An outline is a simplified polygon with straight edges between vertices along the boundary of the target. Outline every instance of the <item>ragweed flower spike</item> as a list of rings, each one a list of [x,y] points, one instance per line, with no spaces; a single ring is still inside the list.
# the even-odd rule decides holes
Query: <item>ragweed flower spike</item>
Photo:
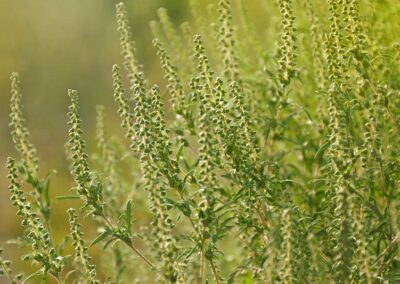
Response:
[[[132,86],[132,94],[133,100],[135,104],[134,110],[135,116],[134,126],[135,136],[137,140],[137,150],[140,154],[144,151],[145,143],[146,143],[145,138],[145,133],[151,131],[150,129],[145,129],[143,127],[150,118],[147,113],[148,105],[149,104],[145,86],[144,73],[140,72],[134,75],[134,82]]]
[[[25,120],[23,115],[22,106],[22,96],[20,88],[20,79],[18,73],[12,73],[11,78],[11,95],[10,106],[11,110],[10,115],[10,121],[9,125],[12,139],[16,149],[21,157],[22,163],[26,172],[30,175],[36,176],[38,172],[39,168],[39,161],[36,150],[32,143],[29,140],[29,133],[25,125]]]
[[[117,162],[118,158],[116,154],[116,150],[113,146],[109,138],[106,133],[104,123],[105,118],[104,115],[104,107],[99,104],[96,108],[97,115],[96,118],[96,138],[97,146],[100,151],[100,162],[102,174],[104,176],[103,180],[104,186],[104,199],[108,198],[105,202],[111,206],[107,207],[111,209],[116,209],[117,206],[116,199],[119,190],[121,190],[122,185],[121,185]]]
[[[69,136],[70,138],[68,142],[71,146],[72,155],[73,163],[73,175],[75,179],[77,186],[78,193],[85,196],[89,196],[88,185],[90,181],[90,174],[88,162],[88,157],[85,151],[86,144],[82,137],[81,120],[78,111],[78,95],[77,91],[73,90],[68,90],[68,94],[71,100],[71,104],[69,107],[69,113],[68,111],[69,120],[68,124],[70,125]]]
[[[197,68],[200,75],[199,78],[200,76],[201,83],[204,87],[207,93],[209,94],[213,92],[213,77],[214,73],[211,69],[211,67],[209,63],[209,60],[205,52],[205,49],[200,35],[195,35],[193,38],[194,45],[195,51],[195,57],[197,61]]]
[[[313,62],[314,73],[316,77],[315,81],[321,92],[326,86],[326,65],[323,46],[324,46],[324,40],[322,30],[322,26],[320,20],[317,16],[313,9],[314,8],[310,1],[311,0],[304,0],[304,7],[306,10],[310,23],[310,33]]]
[[[279,59],[279,78],[282,90],[288,85],[295,74],[296,43],[293,10],[292,12],[292,0],[278,0],[278,3],[281,16],[281,24],[282,28],[281,37],[281,41],[279,47],[280,58]]]
[[[112,71],[113,83],[114,95],[114,99],[117,104],[118,108],[118,112],[122,120],[121,126],[126,129],[126,136],[131,142],[131,149],[134,149],[135,145],[135,141],[134,118],[128,102],[125,96],[125,92],[121,80],[120,69],[118,65],[114,65]]]
[[[160,59],[162,68],[163,68],[165,75],[166,80],[167,79],[168,83],[167,87],[171,97],[170,102],[171,100],[172,109],[178,114],[183,114],[185,110],[184,108],[185,104],[185,96],[183,86],[180,79],[178,74],[177,69],[172,63],[164,48],[158,39],[153,39],[153,45],[156,49],[158,55]]]
[[[75,250],[75,258],[78,263],[78,267],[82,274],[82,278],[80,283],[91,284],[97,284],[101,283],[96,279],[96,266],[91,263],[92,259],[88,253],[88,248],[85,243],[86,242],[82,239],[83,233],[80,225],[78,222],[78,217],[75,212],[72,208],[68,210],[69,217],[70,229],[72,240],[72,244]]]
[[[233,35],[234,31],[231,24],[232,17],[230,0],[219,0],[219,6],[218,10],[219,14],[219,23],[220,21],[219,36],[220,36],[219,43],[220,50],[223,56],[224,68],[224,74],[228,82],[237,81],[239,76],[238,67],[238,61],[237,56],[235,50],[235,41]]]
[[[171,149],[172,146],[169,140],[168,131],[165,120],[165,117],[162,100],[160,94],[160,90],[156,84],[150,89],[151,101],[151,114],[150,114],[153,118],[152,120],[154,141],[156,142],[156,146],[158,149],[158,157],[165,160],[169,160],[169,155],[172,154]]]
[[[293,218],[293,216],[295,209],[289,208],[285,209],[281,212],[282,224],[281,230],[282,240],[282,249],[280,257],[281,265],[279,273],[279,277],[283,279],[283,283],[297,283],[300,279],[301,275],[299,272],[301,265],[298,265],[306,258],[301,253],[302,248],[298,246],[299,241],[296,237],[300,235],[296,230],[296,222]]]
[[[136,50],[134,41],[132,39],[132,33],[131,29],[129,25],[128,17],[126,9],[125,4],[121,2],[116,5],[117,22],[118,30],[120,34],[120,43],[122,54],[124,58],[124,66],[127,71],[129,79],[132,80],[135,73],[139,72],[141,68],[140,68],[135,57]]]
[[[214,72],[211,67],[208,56],[206,54],[204,46],[200,35],[195,35],[194,38],[195,57],[197,61],[197,67],[199,76],[192,81],[191,86],[194,92],[198,92],[200,103],[200,110],[199,127],[201,132],[203,130],[208,132],[208,139],[207,143],[210,143],[210,149],[209,151],[215,154],[213,158],[218,161],[220,153],[217,149],[218,142],[214,131],[217,129],[214,129],[213,120],[216,115],[216,111],[213,107],[216,97],[218,97],[218,86],[215,85],[216,81],[214,77]],[[199,143],[202,138],[199,134]]]
[[[21,184],[17,180],[18,178],[16,165],[14,159],[8,157],[7,164],[9,185],[9,189],[11,196],[12,205],[18,209],[17,215],[23,219],[21,225],[26,228],[25,238],[31,245],[33,251],[24,257],[24,259],[29,260],[36,264],[39,264],[42,268],[41,274],[46,275],[49,273],[58,280],[64,265],[64,258],[58,254],[56,250],[52,245],[49,232],[37,213],[33,210],[32,205],[28,200],[21,188]]]
[[[106,138],[104,126],[104,106],[100,105],[97,105],[96,108],[96,115],[97,113],[96,120],[96,138],[97,146],[102,152],[103,157],[104,155],[104,154],[106,146]]]
[[[79,195],[83,198],[86,207],[90,208],[90,209],[94,215],[103,215],[102,186],[92,178],[88,162],[88,157],[85,151],[86,144],[82,137],[83,132],[81,128],[81,119],[79,114],[78,95],[77,91],[73,90],[68,90],[68,94],[71,100],[68,113],[70,129],[69,130],[69,141],[71,154],[72,168],[72,172],[76,185],[76,189]]]
[[[180,50],[180,48],[182,48],[180,39],[177,33],[165,8],[159,8],[157,12],[162,30],[165,35],[167,41],[173,50]]]

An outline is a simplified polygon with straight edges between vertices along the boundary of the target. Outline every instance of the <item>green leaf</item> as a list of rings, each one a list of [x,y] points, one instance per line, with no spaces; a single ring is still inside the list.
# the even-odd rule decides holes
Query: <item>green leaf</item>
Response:
[[[52,170],[51,172],[47,174],[46,178],[44,180],[41,184],[42,192],[47,206],[50,206],[50,200],[49,191],[51,178],[57,173],[55,170]]]
[[[56,196],[56,199],[59,200],[70,200],[79,199],[79,196],[75,195],[63,195],[59,196]]]
[[[182,143],[179,148],[176,154],[176,161],[180,161],[179,160],[182,155],[183,150],[185,145]]]
[[[126,206],[125,214],[126,226],[128,233],[131,233],[132,217],[132,212],[131,208],[132,200],[129,200]]]
[[[111,238],[113,239],[108,240],[104,246],[103,245],[103,250],[104,250],[114,241],[119,240],[115,238]]]
[[[64,250],[65,247],[69,240],[69,237],[67,236],[65,236],[62,240],[60,244],[58,245],[57,249],[57,253],[61,255],[63,254]]]
[[[90,247],[91,247],[96,244],[105,239],[110,233],[109,231],[105,231],[99,235],[94,239],[90,245]]]
[[[183,179],[183,184],[182,182],[183,186],[186,182],[189,176],[193,177],[194,171],[194,169],[191,170],[185,174],[184,178]]]
[[[330,146],[330,142],[327,142],[321,146],[317,151],[315,155],[315,159],[320,160],[321,160],[323,156],[326,149]]]
[[[44,272],[41,270],[39,270],[35,272],[26,277],[22,282],[22,284],[27,283],[27,281],[28,281],[33,278],[42,274]]]

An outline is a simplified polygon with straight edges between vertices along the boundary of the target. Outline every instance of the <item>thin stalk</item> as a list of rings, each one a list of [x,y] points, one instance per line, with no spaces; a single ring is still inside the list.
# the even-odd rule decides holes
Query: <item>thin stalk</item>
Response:
[[[376,264],[383,256],[385,256],[388,251],[393,248],[393,246],[397,244],[399,241],[400,243],[400,233],[398,233],[392,241],[383,252],[379,255],[378,256],[375,261]]]
[[[164,275],[156,268],[154,264],[141,253],[138,249],[134,247],[131,241],[121,240],[126,244],[147,264],[155,271],[164,277]]]
[[[273,147],[275,140],[274,135],[275,137],[275,129],[274,127],[271,131],[270,135],[271,139],[270,138],[269,144],[268,155],[271,156],[273,151]],[[275,115],[275,123],[278,124],[279,119],[280,121],[281,112],[281,108],[278,108],[277,113]],[[274,126],[277,127],[277,126],[278,125]]]
[[[216,284],[221,284],[220,278],[218,274],[215,266],[213,261],[211,260],[209,260],[212,271],[213,274],[216,282]]]
[[[113,225],[109,220],[104,214],[103,212],[101,215],[101,216],[108,226],[113,230],[115,229]]]
[[[204,269],[205,263],[204,265],[205,260],[204,251],[204,239],[202,238],[201,242],[200,259],[200,284],[204,283],[203,282],[204,276]]]
[[[13,279],[11,275],[8,270],[8,268],[2,261],[1,265],[3,270],[7,277],[10,281],[11,283],[13,280]]]
[[[61,284],[62,283],[58,276],[51,274],[50,275],[58,282],[56,283]]]

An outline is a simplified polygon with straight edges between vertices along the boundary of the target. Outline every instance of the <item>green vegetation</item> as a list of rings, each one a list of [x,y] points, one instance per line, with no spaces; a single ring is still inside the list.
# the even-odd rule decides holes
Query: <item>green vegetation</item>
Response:
[[[264,39],[258,35],[257,27],[249,18],[246,1],[221,0],[204,11],[197,0],[192,0],[191,6],[194,22],[175,27],[164,8],[158,11],[159,20],[152,22],[153,44],[167,83],[165,90],[147,82],[144,69],[137,57],[125,6],[121,3],[116,6],[117,21],[124,72],[117,64],[112,67],[113,94],[127,139],[110,134],[103,106],[97,106],[96,150],[86,146],[79,109],[78,91],[68,90],[70,105],[68,110],[69,138],[65,148],[74,182],[73,189],[56,199],[73,199],[77,208],[68,210],[70,235],[60,242],[54,239],[51,227],[53,203],[50,183],[54,170],[45,175],[39,169],[38,154],[30,139],[23,115],[19,76],[14,72],[11,77],[10,133],[19,157],[7,159],[9,187],[12,202],[25,230],[18,242],[29,251],[22,258],[37,270],[28,276],[13,273],[11,261],[0,258],[0,273],[13,283],[315,283],[400,283],[400,222],[399,218],[400,170],[400,45],[391,38],[400,28],[390,21],[388,6],[400,17],[400,11],[395,1],[350,0],[304,1],[281,0],[257,2],[271,20],[267,29],[272,38]],[[91,219],[98,232],[92,239],[81,223]],[[102,249],[101,261],[90,256],[92,247]],[[279,15],[281,21],[274,23],[275,14]]]

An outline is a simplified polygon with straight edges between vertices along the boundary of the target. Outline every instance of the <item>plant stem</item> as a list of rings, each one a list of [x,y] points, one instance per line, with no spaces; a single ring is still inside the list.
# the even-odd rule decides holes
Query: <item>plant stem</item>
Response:
[[[202,237],[201,241],[200,258],[200,284],[204,283],[203,282],[204,276],[204,265],[205,267],[204,262],[205,262],[204,251],[204,240]]]
[[[211,260],[209,260],[212,271],[216,282],[216,284],[221,284],[219,275],[218,274],[215,266],[213,261]]]
[[[7,266],[2,262],[1,265],[3,270],[7,277],[10,281],[11,283],[13,280],[13,279],[11,275],[8,270]]]
[[[149,265],[152,269],[161,274],[161,273],[150,260],[145,257],[138,249],[133,246],[132,242],[124,241],[124,243],[128,245],[141,259]]]

